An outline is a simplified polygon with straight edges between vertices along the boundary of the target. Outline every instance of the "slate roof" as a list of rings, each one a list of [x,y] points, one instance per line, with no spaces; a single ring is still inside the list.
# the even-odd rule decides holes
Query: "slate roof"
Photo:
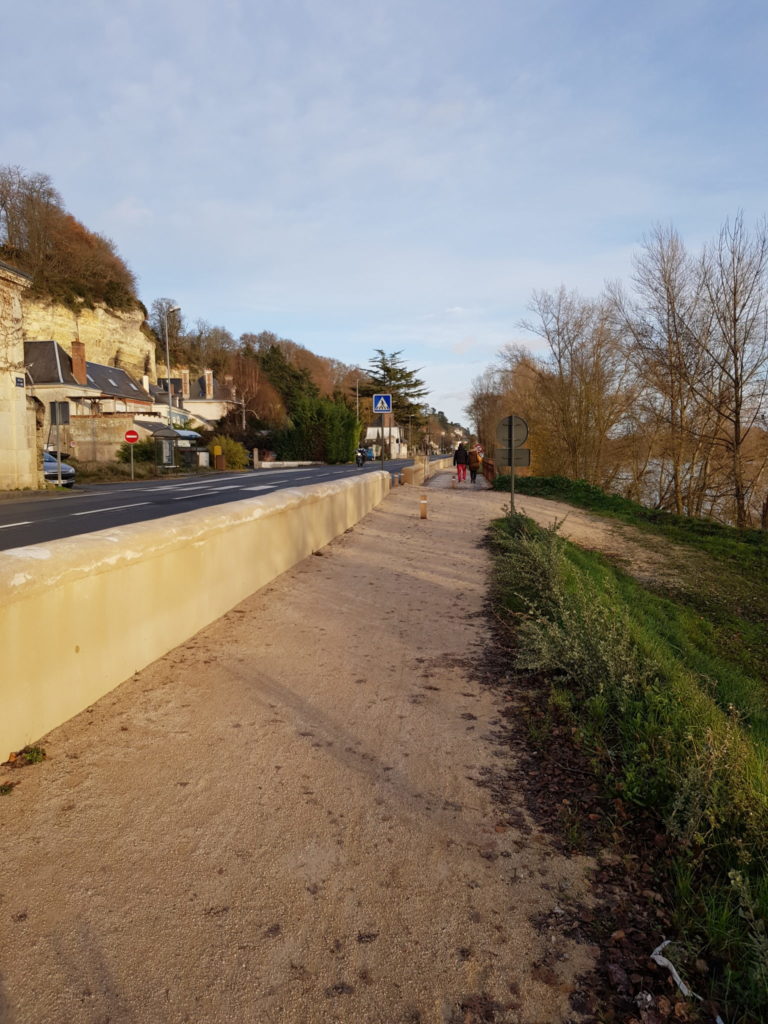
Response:
[[[0,268],[30,281],[34,280],[32,275],[13,266],[1,260],[0,261]]]
[[[32,384],[61,384],[79,387],[71,371],[71,358],[58,343],[52,340],[24,341],[24,359],[27,371],[27,376]]]
[[[148,403],[152,403],[152,398],[125,370],[115,367],[111,367],[86,361],[86,368],[88,384],[98,389],[102,395],[127,399]]]
[[[82,388],[72,373],[72,359],[56,341],[52,340],[24,342],[24,356],[28,377],[32,385],[55,384]],[[87,387],[99,395],[148,403],[152,402],[150,395],[123,369],[86,361]]]
[[[159,396],[165,396],[167,401],[168,387],[168,378],[164,376],[159,376],[157,384],[149,384],[149,393],[156,398]],[[170,377],[171,394],[174,396],[182,396],[182,382],[181,378]]]
[[[206,399],[205,392],[205,380],[204,376],[190,379],[190,399],[197,401]],[[223,401],[233,401],[231,387],[220,384],[216,378],[213,378],[213,391],[212,400]]]

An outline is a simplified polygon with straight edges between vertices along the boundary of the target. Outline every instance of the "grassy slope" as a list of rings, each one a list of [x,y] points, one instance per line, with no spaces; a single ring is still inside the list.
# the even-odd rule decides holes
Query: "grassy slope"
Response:
[[[571,503],[610,516],[696,549],[695,575],[673,590],[652,592],[596,554],[569,545],[519,518],[498,525],[497,597],[517,614],[522,661],[548,671],[559,703],[579,726],[579,736],[609,788],[627,800],[655,809],[676,839],[675,875],[680,926],[693,955],[703,953],[719,964],[718,992],[731,1008],[730,1020],[753,1020],[768,1012],[768,679],[767,537],[648,511],[577,482],[521,479],[520,491]]]

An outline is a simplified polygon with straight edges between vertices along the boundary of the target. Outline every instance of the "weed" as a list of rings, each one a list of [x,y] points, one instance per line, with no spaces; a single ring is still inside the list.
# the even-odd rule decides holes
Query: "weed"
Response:
[[[9,794],[17,784],[17,782],[6,782],[0,784],[0,796],[4,796]]]
[[[45,749],[38,745],[31,745],[25,747],[17,753],[14,762],[17,766],[40,763],[47,757]]]

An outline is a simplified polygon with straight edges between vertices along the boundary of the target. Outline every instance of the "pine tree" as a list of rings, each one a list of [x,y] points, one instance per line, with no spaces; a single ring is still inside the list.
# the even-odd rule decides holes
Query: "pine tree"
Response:
[[[388,393],[392,395],[392,403],[395,420],[402,422],[411,416],[415,422],[419,422],[422,414],[423,402],[419,401],[430,392],[424,381],[417,377],[418,370],[409,370],[401,359],[402,351],[387,354],[381,349],[377,349],[367,371],[368,379],[360,388],[361,394],[370,395],[381,393]]]

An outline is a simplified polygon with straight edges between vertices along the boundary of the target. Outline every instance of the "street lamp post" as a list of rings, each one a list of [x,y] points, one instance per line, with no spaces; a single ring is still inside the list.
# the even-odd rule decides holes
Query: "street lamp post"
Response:
[[[181,307],[176,305],[166,309],[164,314],[165,336],[165,349],[167,369],[168,414],[168,425],[172,428],[172,405],[171,384],[170,371],[169,340],[168,314],[179,311]]]

